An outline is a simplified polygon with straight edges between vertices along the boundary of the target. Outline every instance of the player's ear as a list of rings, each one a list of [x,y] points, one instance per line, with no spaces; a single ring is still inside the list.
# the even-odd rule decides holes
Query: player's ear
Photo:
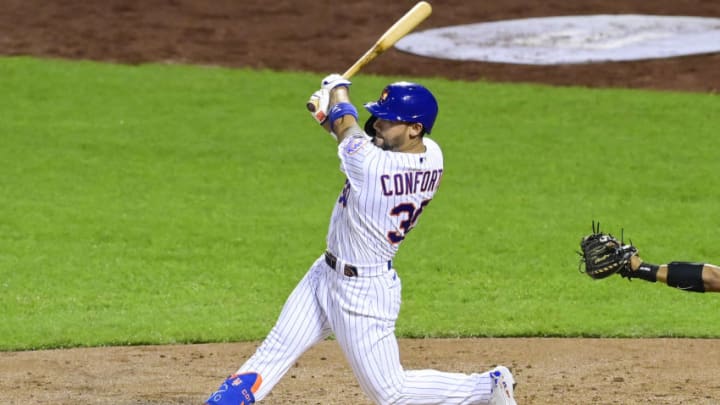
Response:
[[[423,136],[424,132],[423,124],[419,123],[412,123],[408,124],[410,131],[411,138],[412,137]]]

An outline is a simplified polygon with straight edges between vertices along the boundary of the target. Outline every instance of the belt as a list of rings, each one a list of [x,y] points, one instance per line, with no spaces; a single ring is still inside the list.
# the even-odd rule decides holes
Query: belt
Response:
[[[392,262],[388,261],[386,265],[385,264],[378,266],[362,266],[359,271],[357,266],[345,263],[341,267],[337,264],[341,264],[337,257],[330,252],[326,251],[324,256],[326,264],[333,269],[344,274],[345,276],[350,277],[367,276],[378,275],[381,271],[386,271],[392,268]]]
[[[337,257],[326,251],[325,254],[325,260],[326,264],[335,270],[340,271],[337,267],[337,261],[338,263]],[[342,270],[344,275],[348,277],[357,277],[358,275],[357,267],[347,264],[345,264]]]

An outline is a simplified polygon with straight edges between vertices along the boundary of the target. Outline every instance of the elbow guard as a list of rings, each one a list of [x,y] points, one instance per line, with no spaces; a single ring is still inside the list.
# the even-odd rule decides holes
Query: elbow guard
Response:
[[[700,263],[678,262],[672,262],[668,264],[667,281],[667,285],[673,287],[686,291],[701,292],[705,293],[704,283],[702,277],[702,273],[704,264]]]

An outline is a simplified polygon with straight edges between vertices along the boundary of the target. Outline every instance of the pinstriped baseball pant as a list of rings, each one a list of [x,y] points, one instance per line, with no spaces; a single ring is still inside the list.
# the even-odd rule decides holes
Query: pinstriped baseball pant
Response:
[[[477,374],[450,373],[433,370],[404,370],[400,362],[398,346],[394,332],[401,301],[401,282],[394,268],[376,277],[348,277],[329,267],[321,256],[312,266],[288,298],[274,327],[253,355],[240,368],[238,372],[258,372],[264,381],[255,396],[258,401],[265,397],[306,350],[333,334],[345,355],[362,389],[371,400],[378,404],[445,404],[486,404],[491,396],[492,382],[488,372]]]

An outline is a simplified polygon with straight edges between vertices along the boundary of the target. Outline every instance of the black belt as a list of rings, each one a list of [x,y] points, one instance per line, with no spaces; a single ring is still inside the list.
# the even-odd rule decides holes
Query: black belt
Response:
[[[344,275],[348,277],[357,277],[358,275],[357,267],[345,263],[344,269],[342,269]],[[336,268],[338,259],[329,252],[325,251],[325,260],[326,264],[335,270],[341,270]]]

